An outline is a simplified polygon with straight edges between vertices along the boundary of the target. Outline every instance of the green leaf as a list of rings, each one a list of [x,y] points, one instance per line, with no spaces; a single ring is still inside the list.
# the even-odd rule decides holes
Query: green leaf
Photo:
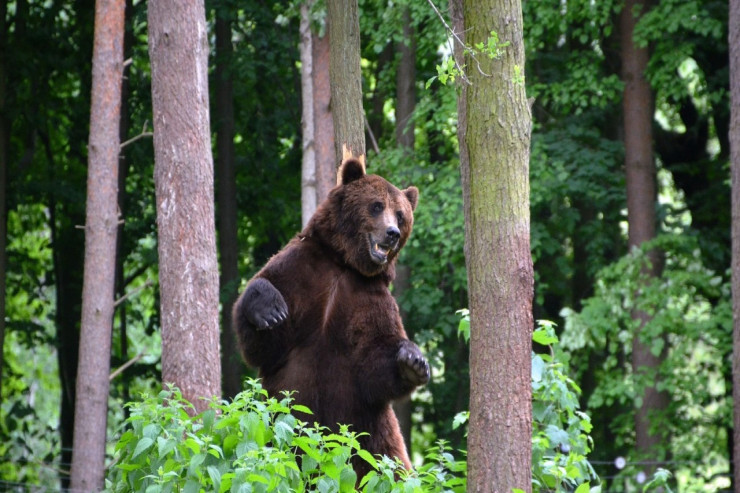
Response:
[[[313,413],[307,406],[297,404],[292,406],[293,410],[304,413],[306,414],[313,415]]]
[[[590,486],[589,482],[586,482],[579,485],[574,492],[575,493],[590,493]]]
[[[365,450],[362,449],[357,451],[357,455],[358,455],[371,465],[374,469],[378,469],[378,464],[376,460],[371,453]]]
[[[135,458],[147,450],[153,445],[154,441],[153,439],[148,437],[144,437],[138,442],[131,459]]]

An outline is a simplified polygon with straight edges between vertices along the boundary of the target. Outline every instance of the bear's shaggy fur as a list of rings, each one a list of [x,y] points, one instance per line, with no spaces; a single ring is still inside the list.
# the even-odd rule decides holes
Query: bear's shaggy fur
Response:
[[[341,184],[333,189],[302,232],[293,239],[256,274],[235,304],[233,320],[242,355],[249,364],[258,368],[264,386],[272,396],[285,390],[294,391],[295,402],[308,406],[315,414],[307,419],[336,430],[338,423],[352,425],[352,430],[370,434],[359,439],[364,449],[374,454],[383,454],[401,459],[407,469],[411,464],[390,402],[410,393],[416,386],[429,382],[430,368],[418,347],[407,338],[396,303],[389,290],[389,284],[394,279],[396,257],[411,233],[419,191],[414,187],[400,190],[379,176],[365,174],[359,162],[351,160],[344,164]],[[370,468],[359,459],[353,464],[360,479]]]

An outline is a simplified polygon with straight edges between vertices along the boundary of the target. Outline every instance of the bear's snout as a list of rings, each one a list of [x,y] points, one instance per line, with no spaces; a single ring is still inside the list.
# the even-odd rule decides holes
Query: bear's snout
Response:
[[[389,226],[386,231],[386,243],[394,245],[397,243],[401,236],[400,231],[396,226]]]

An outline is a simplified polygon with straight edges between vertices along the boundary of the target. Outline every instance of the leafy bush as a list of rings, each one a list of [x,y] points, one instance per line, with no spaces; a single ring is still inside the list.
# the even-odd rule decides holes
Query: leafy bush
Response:
[[[464,463],[456,462],[442,442],[430,450],[425,465],[411,473],[386,457],[378,458],[361,449],[357,439],[358,435],[343,425],[337,434],[316,425],[310,426],[292,415],[291,410],[311,414],[306,407],[291,404],[289,395],[279,399],[268,397],[258,380],[247,380],[247,389],[230,402],[214,401],[206,412],[194,417],[187,412],[193,408],[176,389],[163,390],[159,395],[131,405],[131,415],[127,422],[127,428],[116,445],[116,461],[106,481],[106,491],[183,492],[215,491],[222,492],[352,492],[357,484],[362,492],[461,492],[465,490]],[[374,469],[358,482],[350,461],[355,456],[370,463]],[[459,477],[452,473],[464,473]]]

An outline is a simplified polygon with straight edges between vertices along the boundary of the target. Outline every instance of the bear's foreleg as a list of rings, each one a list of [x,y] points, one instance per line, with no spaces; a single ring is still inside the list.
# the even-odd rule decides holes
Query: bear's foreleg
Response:
[[[280,350],[281,345],[277,340],[277,335],[271,330],[286,321],[288,317],[288,307],[282,295],[269,280],[260,277],[252,280],[234,305],[232,318],[237,338],[243,355],[248,364],[255,367],[261,367],[267,362],[276,358],[275,352]]]
[[[360,389],[364,399],[368,404],[387,403],[408,394],[420,385],[426,384],[430,378],[430,366],[417,345],[407,339],[397,339],[393,341],[378,341],[374,344],[359,351],[360,358],[358,368],[362,369],[357,376]]]

